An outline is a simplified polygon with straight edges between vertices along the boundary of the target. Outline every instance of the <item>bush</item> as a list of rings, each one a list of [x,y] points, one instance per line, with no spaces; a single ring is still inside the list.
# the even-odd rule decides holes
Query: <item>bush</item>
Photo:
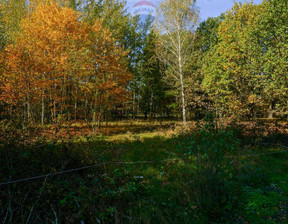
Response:
[[[225,157],[229,154],[237,154],[240,146],[240,140],[238,137],[238,132],[233,128],[219,128],[213,118],[205,121],[203,125],[199,123],[192,135],[183,137],[184,139],[180,148],[184,149],[185,153],[190,156],[194,170],[194,174],[191,178],[191,187],[194,193],[196,205],[212,220],[209,221],[217,221],[220,217],[227,216],[234,205],[236,196],[232,194],[235,187],[232,183],[232,178],[235,171],[230,160]]]

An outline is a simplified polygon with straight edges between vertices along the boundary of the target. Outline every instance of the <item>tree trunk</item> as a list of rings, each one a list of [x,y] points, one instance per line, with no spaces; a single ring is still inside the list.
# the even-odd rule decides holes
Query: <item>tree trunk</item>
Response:
[[[108,113],[106,109],[105,111],[105,119],[106,127],[108,127]]]
[[[133,92],[133,96],[132,107],[132,119],[135,119],[135,104],[136,94],[137,93]]]
[[[53,111],[54,117],[53,115],[54,119],[54,123],[57,124],[57,114],[56,105],[56,101],[54,98],[53,103]]]
[[[183,78],[181,74],[182,79],[181,77],[181,87],[182,103],[182,107],[183,119],[183,123],[186,124],[186,113],[185,98],[185,91],[184,87]]]
[[[23,111],[23,119],[25,125],[26,122],[26,97],[24,98]]]
[[[274,107],[273,102],[271,102],[269,108],[269,112],[268,117],[269,119],[273,119],[274,115]]]
[[[30,125],[31,121],[31,112],[30,97],[30,93],[28,89],[27,103],[27,112],[28,122]]]
[[[182,69],[182,60],[180,54],[179,56],[179,73],[181,86],[181,90],[182,104],[182,112],[183,120],[183,124],[186,124],[186,113],[185,98],[185,92],[184,83]]]
[[[140,108],[140,96],[139,98],[140,94],[140,89],[139,87],[138,94],[137,107],[136,119],[137,117],[138,119]]]
[[[54,84],[54,92],[53,107],[54,121],[55,125],[56,124],[58,123],[57,116],[56,100],[57,94],[57,86],[55,82]]]
[[[87,96],[85,96],[86,100],[85,101],[85,119],[88,120],[87,109],[88,111],[88,103]]]
[[[42,105],[41,120],[41,124],[44,125],[44,120],[45,112],[44,97],[44,93],[43,91],[42,100]]]
[[[77,110],[78,104],[77,106],[77,101],[75,101],[74,108],[74,120],[77,121]]]
[[[93,132],[95,135],[96,130],[96,126],[95,128],[96,124],[95,125],[96,121],[96,112],[93,112],[92,127],[93,125]]]
[[[182,52],[182,47],[181,42],[180,31],[178,31],[178,59],[179,71],[179,75],[181,86],[181,92],[182,104],[182,108],[183,124],[186,125],[186,114],[185,97],[185,89],[184,85],[183,72]]]

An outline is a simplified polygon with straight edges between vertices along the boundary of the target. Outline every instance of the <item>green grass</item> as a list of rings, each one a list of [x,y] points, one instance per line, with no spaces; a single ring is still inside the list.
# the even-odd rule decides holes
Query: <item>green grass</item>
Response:
[[[243,162],[241,172],[238,178],[239,182],[243,184],[244,187],[242,196],[243,209],[245,208],[246,219],[251,223],[287,223],[288,207],[288,174],[287,170],[288,166],[288,152],[286,153],[281,153],[256,157]],[[274,151],[277,149],[271,149],[266,151]]]
[[[86,135],[63,141],[50,139],[48,143],[38,142],[32,144],[2,144],[0,152],[0,177],[1,181],[50,173],[111,161],[133,162],[142,161],[154,161],[150,163],[120,164],[112,164],[47,178],[4,186],[0,186],[0,217],[7,217],[6,223],[65,223],[143,223],[204,223],[287,223],[288,203],[288,153],[259,155],[283,150],[277,147],[248,144],[246,140],[237,135],[237,131],[228,129],[215,134],[208,126],[189,134],[177,135],[170,127],[165,130],[156,129],[150,133],[145,127],[142,132],[131,128],[128,134],[93,136]],[[160,161],[174,158],[181,158],[176,160]]]

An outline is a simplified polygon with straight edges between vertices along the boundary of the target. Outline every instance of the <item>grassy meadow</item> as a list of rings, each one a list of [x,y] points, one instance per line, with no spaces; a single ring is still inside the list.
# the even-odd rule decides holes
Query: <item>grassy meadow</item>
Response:
[[[20,179],[20,182],[0,185],[0,214],[2,223],[205,223],[287,223],[288,207],[288,166],[287,135],[284,134],[285,124],[276,125],[265,123],[247,123],[239,125],[222,125],[213,121],[189,123],[184,127],[177,121],[148,122],[142,121],[121,121],[109,123],[93,133],[93,126],[77,123],[66,126],[29,127],[23,131],[15,130],[6,122],[1,140],[1,159],[0,178],[2,183]],[[22,178],[33,177],[39,175],[45,176],[34,180],[21,181]],[[54,175],[54,173],[71,170],[71,172]]]

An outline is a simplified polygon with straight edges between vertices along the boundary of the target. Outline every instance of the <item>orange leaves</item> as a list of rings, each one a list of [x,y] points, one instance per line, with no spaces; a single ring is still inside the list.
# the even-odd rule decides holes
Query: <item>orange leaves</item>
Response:
[[[88,50],[88,64],[87,62],[88,72],[87,77],[90,82],[90,89],[94,93],[92,93],[96,98],[95,103],[99,111],[100,107],[108,108],[112,107],[116,104],[121,104],[123,101],[123,96],[127,96],[127,92],[126,87],[128,82],[131,78],[131,76],[128,72],[126,67],[121,60],[126,57],[127,52],[123,51],[121,47],[117,46],[115,40],[113,40],[111,33],[107,30],[103,28],[100,21],[96,21],[91,30],[92,31],[89,39]],[[86,83],[87,87],[89,85]]]
[[[50,108],[46,108],[46,114],[54,120],[57,118],[57,111],[61,111],[61,113],[71,113],[71,109],[79,110],[78,107],[84,107],[99,111],[112,107],[116,104],[122,103],[127,93],[126,86],[131,77],[127,71],[127,67],[123,59],[128,54],[122,48],[117,45],[110,32],[102,27],[101,21],[98,21],[92,26],[81,21],[78,14],[72,8],[60,7],[53,3],[40,4],[35,2],[36,7],[31,14],[21,21],[21,33],[17,38],[15,44],[8,47],[5,51],[6,55],[4,62],[5,71],[3,77],[6,83],[3,87],[5,101],[10,104],[12,101],[19,105],[23,105],[23,101],[26,101],[30,111],[31,104],[34,103],[34,108],[42,108],[42,116],[45,115],[45,106]]]
[[[16,105],[22,102],[28,92],[31,93],[37,94],[37,88],[31,88],[31,86],[36,86],[34,82],[35,81],[35,74],[33,70],[34,65],[31,54],[25,50],[22,46],[16,46],[10,45],[4,50],[3,54],[5,54],[5,60],[3,66],[4,66],[3,77],[2,77],[5,81],[1,87],[2,89],[3,101],[9,104]]]

